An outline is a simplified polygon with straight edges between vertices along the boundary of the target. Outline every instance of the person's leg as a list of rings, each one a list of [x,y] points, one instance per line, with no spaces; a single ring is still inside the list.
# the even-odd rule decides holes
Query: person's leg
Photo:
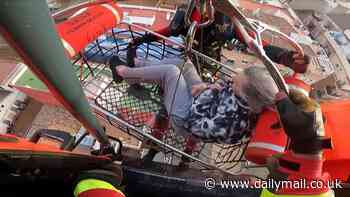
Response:
[[[187,84],[190,89],[193,85],[195,85],[203,82],[199,75],[196,69],[195,68],[194,64],[189,60],[187,60],[184,64],[180,64],[180,68],[178,69],[181,69],[181,66],[184,66],[183,71],[183,73],[182,73]]]
[[[200,140],[194,136],[188,131],[185,128],[186,121],[177,117],[173,116],[172,115],[171,120],[172,126],[176,133],[180,135],[185,138],[185,147],[184,152],[188,154],[192,154],[195,149],[196,149],[197,145]]]
[[[188,115],[190,107],[192,103],[192,97],[190,93],[189,89],[184,78],[180,73],[180,70],[176,66],[172,65],[161,65],[159,66],[153,66],[137,68],[121,67],[117,68],[119,73],[127,82],[132,83],[140,83],[142,82],[155,83],[159,85],[163,88],[164,92],[164,104],[172,122],[175,132],[183,136],[186,132],[183,128],[184,124],[184,120]],[[147,164],[150,163],[158,152],[155,148],[150,148],[149,152],[143,157],[143,161]],[[160,139],[164,136],[166,129],[164,128],[153,128],[152,135],[158,139]],[[173,123],[173,118],[171,117],[176,117],[181,122],[177,122],[176,127]]]
[[[123,82],[121,81],[123,80],[122,77],[117,73],[116,68],[117,66],[124,65],[124,62],[121,61],[118,56],[115,55],[113,56],[107,61],[107,65],[109,65],[109,67],[112,73],[113,80],[117,83]]]
[[[184,76],[180,75],[180,70],[176,66],[172,65],[162,65],[160,66],[155,66],[135,68],[131,68],[123,66],[121,67],[117,67],[118,74],[122,76],[128,83],[155,83],[161,86],[164,92],[164,104],[167,110],[168,114],[176,115],[181,118],[187,118],[192,101],[192,97],[186,82]]]
[[[156,66],[175,65],[181,70],[183,66],[183,70],[182,74],[189,88],[196,84],[201,83],[202,83],[202,81],[196,70],[194,64],[189,60],[188,59],[185,63],[184,60],[180,58],[167,58],[159,61],[155,61],[146,59],[135,59],[136,68],[137,67],[148,67],[152,66],[152,67]]]
[[[167,65],[180,65],[184,63],[184,59],[176,57],[177,58],[173,57],[175,58],[165,58],[161,60],[148,59],[142,58],[135,58],[135,66],[138,67],[158,66]]]
[[[172,116],[171,119],[172,128],[173,128],[176,134],[180,135],[185,138],[185,142],[184,147],[185,145],[183,152],[188,153],[186,154],[192,155],[193,153],[196,149],[200,140],[192,135],[191,134],[188,130],[185,129],[185,127],[186,121],[182,119],[175,116]],[[190,159],[184,156],[182,156],[180,161],[179,166],[183,168],[186,168],[190,165],[188,164],[192,161]]]

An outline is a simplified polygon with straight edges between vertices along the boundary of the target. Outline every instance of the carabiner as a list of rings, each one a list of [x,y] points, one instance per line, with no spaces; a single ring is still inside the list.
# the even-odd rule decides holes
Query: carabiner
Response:
[[[209,0],[209,2],[207,5],[206,1],[208,0],[201,0],[201,6],[200,4],[201,9],[200,10],[201,14],[201,18],[204,18],[204,15],[207,10],[208,10],[208,20],[199,24],[197,21],[197,26],[200,28],[206,27],[214,22],[215,18],[215,9],[213,5],[212,0]],[[192,20],[192,14],[196,6],[196,0],[191,0],[186,11],[185,18],[185,22],[186,26],[191,26],[193,21]]]
[[[198,27],[198,23],[195,21],[193,21],[189,28],[188,32],[187,33],[185,43],[186,41],[185,46],[185,52],[187,55],[191,52],[194,40],[195,40],[195,35],[197,31]]]
[[[198,28],[203,28],[208,26],[212,24],[214,22],[215,18],[215,9],[213,5],[212,0],[209,0],[209,4],[205,6],[202,4],[201,3],[201,7],[203,7],[201,11],[202,16],[203,14],[206,10],[207,8],[208,12],[208,20],[198,25],[200,27]]]

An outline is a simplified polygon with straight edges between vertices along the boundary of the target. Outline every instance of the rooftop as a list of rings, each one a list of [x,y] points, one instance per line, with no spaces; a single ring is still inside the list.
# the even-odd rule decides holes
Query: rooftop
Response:
[[[47,90],[47,88],[45,84],[40,80],[26,67],[24,67],[23,71],[18,75],[19,77],[17,81],[15,81],[15,84],[12,84],[18,86],[22,86],[34,89],[41,90]]]

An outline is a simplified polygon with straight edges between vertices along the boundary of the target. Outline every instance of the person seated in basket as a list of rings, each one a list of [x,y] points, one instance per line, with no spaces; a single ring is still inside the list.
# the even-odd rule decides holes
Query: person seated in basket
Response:
[[[163,91],[163,100],[171,125],[177,134],[181,135],[189,139],[186,147],[185,152],[191,153],[195,147],[196,142],[200,140],[206,142],[232,144],[236,143],[250,132],[254,127],[254,123],[257,115],[266,107],[274,105],[274,97],[279,91],[272,78],[264,67],[253,66],[245,69],[236,75],[232,76],[232,79],[226,82],[212,84],[204,83],[198,74],[192,62],[188,61],[183,65],[184,67],[182,73],[176,64],[157,64],[131,68],[125,65],[117,56],[113,56],[109,61],[114,80],[125,80],[128,84],[139,83],[149,83],[158,84]],[[148,158],[152,160],[157,151],[153,150]]]

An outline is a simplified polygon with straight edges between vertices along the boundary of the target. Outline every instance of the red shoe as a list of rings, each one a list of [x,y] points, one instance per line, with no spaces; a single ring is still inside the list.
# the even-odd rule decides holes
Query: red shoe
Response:
[[[163,137],[166,132],[169,128],[169,120],[166,112],[165,114],[164,111],[161,111],[157,113],[154,113],[148,122],[146,122],[146,124],[148,127],[152,129],[151,135],[160,140],[162,140]],[[142,159],[145,165],[150,165],[153,160],[155,156],[159,151],[157,147],[158,146],[151,142],[144,142],[150,146],[150,150],[149,151]]]
[[[193,136],[189,136],[188,138],[187,136],[185,143],[186,143],[185,146],[184,152],[190,155],[192,155],[192,154],[195,150],[199,141],[195,138]],[[188,168],[191,161],[188,157],[182,156],[179,165],[180,168]]]
[[[160,111],[160,112],[153,114],[149,121],[146,124],[148,127],[152,129],[152,132],[151,132],[154,137],[160,140],[161,140],[166,132],[169,128],[169,122],[168,115],[165,113]]]

